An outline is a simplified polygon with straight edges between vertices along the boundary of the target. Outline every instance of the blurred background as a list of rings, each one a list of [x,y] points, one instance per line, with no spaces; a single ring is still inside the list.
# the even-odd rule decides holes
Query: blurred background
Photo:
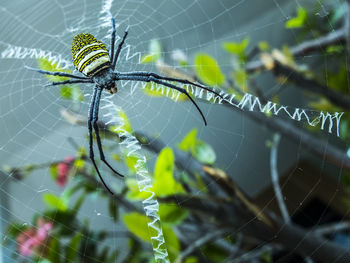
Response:
[[[347,110],[349,106],[347,28],[350,20],[346,1],[309,1],[197,0],[139,1],[125,0],[103,1],[18,1],[1,2],[0,63],[0,97],[1,223],[0,230],[4,245],[0,250],[0,262],[98,262],[149,262],[152,258],[151,246],[146,237],[132,226],[146,219],[133,216],[123,202],[111,198],[102,188],[86,155],[88,147],[86,120],[92,85],[60,88],[44,86],[50,80],[43,75],[25,69],[24,65],[49,70],[73,70],[71,59],[71,44],[73,36],[79,33],[90,33],[110,46],[110,15],[116,18],[118,39],[129,25],[129,35],[117,66],[118,71],[150,71],[172,76],[182,76],[222,90],[239,98],[248,92],[258,97],[262,102],[271,101],[293,108],[304,108],[312,120],[322,112],[344,112],[340,126],[334,125],[330,134],[327,125],[322,129],[310,126],[304,118],[298,122],[287,117],[235,109],[226,105],[219,105],[203,99],[197,100],[209,124],[204,126],[199,114],[190,102],[181,100],[177,102],[129,82],[118,83],[119,92],[108,100],[120,107],[144,148],[150,173],[168,179],[170,193],[155,193],[161,199],[180,194],[191,200],[205,196],[212,202],[214,197],[240,201],[250,216],[238,216],[232,226],[217,220],[216,209],[210,216],[210,204],[205,218],[215,218],[206,222],[179,199],[170,199],[180,211],[171,211],[181,218],[165,219],[166,240],[172,238],[167,247],[172,262],[253,262],[301,262],[309,259],[319,263],[319,255],[308,254],[293,248],[293,244],[281,244],[276,237],[277,248],[269,244],[265,230],[255,236],[243,230],[242,222],[255,228],[254,217],[268,226],[271,219],[261,219],[255,207],[262,213],[276,213],[286,225],[291,221],[298,227],[312,228],[318,225],[347,222],[348,213],[347,188],[349,167]],[[132,160],[128,159],[126,150],[119,147],[118,140],[112,138],[108,126],[103,134],[106,156],[122,174],[128,175],[126,181],[113,176],[108,169],[102,168],[105,181],[142,215],[141,197],[137,193]],[[172,148],[176,162],[169,179],[161,168],[161,149],[154,150],[153,144]],[[227,193],[215,171],[207,172],[214,168],[224,172],[232,185],[237,186],[247,199],[240,199],[238,192]],[[205,242],[185,253],[190,244],[204,235],[206,226],[214,235]],[[117,114],[102,100],[100,118],[105,124],[110,120],[106,113]],[[345,233],[323,237],[343,245],[350,241]],[[277,173],[284,200],[279,201],[271,178]],[[256,248],[266,248],[256,258],[238,259]],[[45,236],[37,243],[29,243],[39,231]],[[281,211],[281,202],[285,203],[290,219]],[[203,170],[193,170],[191,159]],[[91,256],[84,258],[85,253],[90,247]],[[246,241],[246,237],[255,237],[255,242]],[[224,219],[232,215],[222,212]],[[171,155],[164,159],[171,163]],[[201,233],[198,237],[190,231]],[[142,141],[142,133],[148,140]],[[66,251],[58,260],[60,252]],[[85,177],[94,178],[92,182]]]

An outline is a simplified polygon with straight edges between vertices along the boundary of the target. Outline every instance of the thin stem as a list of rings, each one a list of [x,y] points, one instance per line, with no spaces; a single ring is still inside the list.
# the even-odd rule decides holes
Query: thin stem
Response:
[[[283,218],[285,222],[285,223],[290,224],[291,220],[287,209],[284,201],[281,189],[279,185],[278,178],[279,177],[277,168],[278,146],[281,138],[280,134],[276,133],[275,133],[273,137],[273,141],[271,149],[270,157],[271,177],[274,190],[277,201]]]

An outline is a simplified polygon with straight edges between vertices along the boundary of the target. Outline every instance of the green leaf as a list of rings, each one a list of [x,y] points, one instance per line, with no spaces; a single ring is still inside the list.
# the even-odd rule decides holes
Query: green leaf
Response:
[[[76,259],[79,251],[79,247],[82,236],[82,234],[81,233],[77,233],[71,240],[67,246],[66,247],[65,263],[66,263],[76,262],[77,260]]]
[[[58,67],[57,63],[54,63],[46,58],[45,58],[42,57],[37,59],[37,63],[40,69],[53,72],[59,72],[72,73],[72,71],[67,69],[63,69],[59,67]],[[57,82],[66,80],[70,79],[67,77],[55,76],[49,75],[45,75],[45,76],[48,80],[53,82],[57,81]]]
[[[212,86],[225,84],[225,77],[221,71],[216,61],[210,56],[206,54],[197,54],[195,58],[195,70],[198,77],[206,84]]]
[[[78,86],[71,86],[72,88],[72,100],[75,101],[80,101],[78,102],[84,101],[84,96],[81,90]]]
[[[241,58],[245,58],[245,51],[249,43],[249,38],[245,38],[240,42],[224,42],[223,45],[224,50],[231,54],[239,56]]]
[[[187,263],[198,263],[198,259],[196,257],[190,256],[192,257],[187,257],[184,262]]]
[[[154,182],[152,190],[155,192],[156,196],[160,196],[169,195],[177,193],[183,193],[184,191],[181,184],[177,183],[173,177],[174,163],[174,156],[173,152],[171,148],[164,148],[159,154],[155,165],[154,178]]]
[[[74,166],[77,170],[82,169],[85,165],[85,161],[82,159],[75,159],[74,162]]]
[[[234,79],[235,83],[240,89],[242,91],[245,93],[248,92],[248,75],[245,70],[246,69],[240,68],[236,70],[235,70],[233,74],[234,75]]]
[[[73,210],[76,214],[77,213],[85,200],[86,196],[86,195],[85,191],[78,199],[74,205],[72,209],[72,212]]]
[[[50,207],[56,209],[60,211],[66,211],[68,207],[67,208],[67,203],[60,198],[56,196],[53,194],[49,193],[45,193],[43,196],[43,199],[46,204]]]
[[[132,173],[136,173],[136,169],[135,167],[139,159],[137,156],[131,155],[126,155],[125,160],[125,162],[127,166],[130,170]]]
[[[62,86],[60,90],[60,94],[62,98],[74,101],[83,101],[84,99],[84,98],[83,94],[78,86]]]
[[[140,192],[139,189],[137,181],[134,179],[126,179],[125,182],[128,188],[127,198],[131,200],[144,200],[150,197],[151,195],[151,193],[145,192]]]
[[[216,155],[215,152],[211,146],[203,141],[197,140],[195,150],[194,157],[199,161],[203,163],[210,164],[214,164],[216,159]]]
[[[164,236],[165,242],[168,252],[170,261],[173,262],[174,262],[178,255],[180,250],[180,243],[176,235],[172,229],[168,226],[163,226],[162,228]]]
[[[121,121],[122,125],[111,126],[110,128],[109,128],[111,132],[118,133],[120,132],[118,130],[126,131],[127,132],[132,133],[131,123],[130,122],[128,117],[124,111],[120,110],[118,111],[119,117],[123,120]]]
[[[290,49],[287,45],[283,45],[282,50],[282,52],[285,58],[287,63],[292,66],[295,64],[293,54]]]
[[[84,159],[85,156],[86,158],[87,154],[87,153],[85,148],[80,146],[78,149],[77,153],[77,157],[81,159]]]
[[[196,137],[198,132],[196,128],[194,128],[187,134],[179,145],[179,148],[184,151],[188,151],[193,152],[195,148],[197,138]]]
[[[142,240],[146,242],[151,242],[150,238],[150,234],[148,226],[149,220],[145,215],[140,214],[136,212],[131,212],[133,213],[128,213],[123,215],[122,218],[124,223],[129,231]]]
[[[159,41],[155,39],[152,39],[149,44],[149,53],[145,55],[143,55],[141,59],[141,63],[151,63],[157,61],[161,56],[162,49]]]
[[[113,218],[114,222],[117,222],[118,220],[118,208],[116,200],[111,198],[109,201],[109,215]]]
[[[209,244],[202,248],[201,247],[201,251],[204,256],[208,258],[214,262],[224,262],[225,260],[228,255],[227,250],[226,250],[219,246],[214,244]]]
[[[171,204],[166,203],[168,204],[160,204],[159,207],[159,213],[162,224],[163,223],[171,225],[175,225],[179,224],[188,216],[188,212],[185,210],[179,207],[175,204]]]
[[[47,259],[52,263],[60,263],[61,261],[61,248],[58,236],[53,236],[50,240],[49,246]]]
[[[49,172],[53,180],[55,181],[57,180],[58,172],[58,164],[52,164],[51,166],[50,164]]]
[[[117,259],[119,254],[119,250],[116,249],[116,250],[111,253],[111,255],[109,255],[107,262],[109,263],[113,263],[117,262]]]
[[[343,65],[339,70],[338,72],[334,73],[327,72],[327,85],[331,87],[333,89],[346,93],[348,92],[348,73],[347,66],[345,65]]]
[[[269,50],[270,48],[270,47],[268,43],[269,42],[264,41],[260,41],[258,44],[258,48],[262,51],[265,52]]]
[[[288,28],[299,28],[303,26],[304,25],[307,18],[307,10],[302,7],[298,7],[297,12],[297,16],[288,20],[285,24],[285,27]]]
[[[328,46],[326,49],[326,53],[331,54],[339,53],[339,54],[343,52],[344,50],[344,46],[342,45],[330,45],[332,46]]]
[[[157,55],[151,54],[145,54],[147,55],[143,55],[141,58],[141,63],[151,63],[157,61],[158,57]]]
[[[6,234],[14,238],[16,238],[19,234],[27,229],[27,225],[25,224],[15,222],[11,222],[7,230]]]
[[[195,158],[201,162],[209,164],[213,164],[214,163],[216,159],[216,155],[212,147],[208,144],[198,139],[197,138],[197,129],[192,129],[185,137],[179,145],[179,148],[184,151],[190,152]]]
[[[266,251],[262,253],[261,256],[260,256],[263,261],[263,262],[268,263],[273,263],[274,261],[272,257],[270,252],[268,251]]]
[[[143,92],[148,95],[154,97],[164,97],[166,96],[166,92],[163,94],[162,90],[157,88],[158,87],[163,87],[160,85],[158,85],[154,83],[146,83],[142,89]],[[173,96],[174,93],[172,92],[179,92],[175,90],[171,90],[171,93],[169,93],[168,97],[174,100],[179,101],[184,101],[188,100],[188,97],[185,95],[181,93],[179,93],[179,96]]]

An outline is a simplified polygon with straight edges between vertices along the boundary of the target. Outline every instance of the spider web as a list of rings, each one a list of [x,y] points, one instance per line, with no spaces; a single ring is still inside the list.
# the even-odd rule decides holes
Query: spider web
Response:
[[[229,72],[231,62],[222,51],[221,45],[222,41],[239,41],[245,37],[250,37],[265,41],[267,32],[284,29],[284,23],[300,3],[296,1],[267,1],[265,9],[274,11],[264,14],[258,13],[259,8],[251,8],[252,0],[220,0],[210,4],[200,0],[190,1],[111,0],[91,1],[85,0],[67,1],[17,1],[2,6],[0,12],[4,29],[0,34],[0,120],[1,124],[0,151],[1,164],[15,166],[21,164],[50,162],[62,159],[75,151],[66,139],[68,135],[81,145],[89,147],[84,136],[88,128],[69,125],[59,113],[62,108],[72,109],[86,117],[92,87],[86,84],[83,88],[85,99],[79,109],[59,96],[59,87],[44,87],[46,80],[43,76],[24,69],[24,65],[37,67],[35,59],[45,57],[65,68],[73,68],[70,51],[72,38],[77,33],[90,32],[109,46],[111,28],[110,19],[112,15],[116,19],[118,40],[126,29],[130,25],[129,35],[117,66],[118,71],[144,70],[157,72],[156,66],[140,64],[141,55],[148,53],[149,42],[156,37],[163,45],[162,55],[169,60],[173,50],[180,49],[192,60],[196,52],[207,52],[217,59],[224,72]],[[134,130],[144,131],[151,135],[157,135],[172,148],[195,126],[198,130],[198,137],[214,146],[217,156],[217,165],[230,174],[237,174],[234,179],[244,190],[255,196],[271,182],[265,143],[270,133],[262,129],[256,134],[257,125],[246,119],[241,110],[270,113],[282,118],[313,126],[317,125],[324,131],[323,135],[331,140],[339,134],[339,126],[343,113],[318,112],[305,109],[299,99],[304,97],[302,93],[284,91],[281,96],[289,99],[288,106],[261,101],[252,94],[246,94],[235,102],[231,95],[220,93],[236,112],[217,104],[224,102],[218,96],[213,103],[211,95],[190,86],[185,87],[198,99],[211,102],[200,104],[209,124],[204,128],[199,114],[190,103],[176,102],[177,94],[166,88],[160,88],[163,94],[176,100],[148,97],[142,91],[142,85],[124,81],[119,84],[117,95],[101,100],[101,118],[108,122],[121,122],[109,114],[114,109],[121,109],[127,113]],[[11,177],[6,178],[1,184],[1,195],[8,200],[9,206],[6,211],[10,217],[3,219],[7,224],[12,220],[30,222],[33,213],[39,213],[43,207],[40,196],[47,191],[57,193],[61,191],[47,175],[47,170],[36,174],[37,178],[29,178],[6,187]],[[99,228],[106,225],[112,230],[120,230],[122,226],[111,224],[106,207],[101,207],[96,200],[92,200],[92,205],[82,211],[82,218],[90,217],[93,225]],[[285,171],[290,167],[298,168],[296,163],[304,156],[299,145],[294,146],[287,142],[282,142],[279,155],[283,156],[279,169]],[[153,246],[156,260],[169,260],[161,242]],[[163,240],[159,219],[155,210],[147,215],[152,217],[158,230],[158,240]],[[117,188],[124,182],[105,177],[109,184]],[[281,46],[281,40],[271,35],[271,45]],[[321,171],[332,169],[322,159]],[[292,34],[285,42],[292,43],[298,38]],[[338,181],[342,172],[338,167],[335,172]],[[121,241],[117,239],[111,245],[122,246]],[[155,157],[146,157],[151,164],[155,161]],[[268,89],[279,89],[275,86]],[[126,168],[118,167],[121,171]],[[254,178],[255,186],[251,183]]]

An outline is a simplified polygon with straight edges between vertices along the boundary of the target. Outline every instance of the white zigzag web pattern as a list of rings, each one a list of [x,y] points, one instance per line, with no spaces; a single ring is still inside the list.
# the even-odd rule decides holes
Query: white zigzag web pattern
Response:
[[[140,152],[141,146],[136,138],[130,133],[123,128],[124,124],[124,120],[117,116],[120,116],[121,109],[114,104],[111,100],[108,99],[112,96],[103,100],[108,104],[102,108],[107,108],[110,112],[103,116],[110,119],[106,124],[116,125],[115,131],[120,135],[123,140],[120,145],[124,146],[127,151],[127,157],[131,156],[136,158],[137,162],[135,166],[139,191],[150,194],[150,197],[142,201],[146,216],[152,220],[148,224],[149,228],[156,231],[157,235],[155,236],[151,236],[152,245],[156,262],[170,262],[168,258],[168,254],[161,226],[160,218],[158,214],[159,209],[159,205],[154,193],[151,189],[152,183],[148,170],[146,168],[146,157]]]
[[[147,193],[151,195],[142,202],[147,217],[152,221],[148,223],[149,230],[155,230],[157,234],[156,236],[150,236],[156,262],[165,263],[169,262],[168,254],[162,229],[159,214],[159,205],[154,193],[151,189],[152,185],[152,181],[146,168],[146,157],[140,153],[141,146],[135,137],[124,129],[122,127],[124,126],[123,119],[119,117],[121,109],[115,105],[112,101],[107,99],[103,99],[108,103],[102,108],[108,108],[109,113],[104,116],[111,119],[106,124],[118,125],[115,130],[119,133],[123,140],[120,144],[126,148],[128,152],[127,156],[133,156],[138,160],[135,166],[139,191]],[[112,15],[110,11],[113,0],[105,0],[102,5],[102,9],[100,13],[103,15],[100,19],[102,22],[102,27],[108,27],[111,31],[111,21]],[[125,61],[127,61],[137,57],[139,62],[141,61],[141,52],[132,53],[130,45],[126,44],[122,51],[125,56]],[[132,95],[137,87],[137,83],[130,82],[133,83],[130,90],[130,95]],[[130,83],[128,81],[122,83],[122,88]],[[120,40],[119,35],[117,40]]]
[[[64,69],[72,67],[72,63],[68,60],[64,59],[61,54],[54,55],[53,52],[40,49],[23,47],[19,46],[9,45],[7,45],[7,48],[1,52],[1,58],[4,59],[18,59],[22,60],[26,58],[36,58],[34,59],[42,58],[46,58],[53,64],[57,63],[57,67],[60,67]]]
[[[317,116],[313,117],[308,114],[308,110],[299,108],[294,108],[282,105],[269,101],[267,101],[264,105],[259,98],[249,93],[245,93],[240,100],[236,100],[236,94],[228,94],[222,91],[218,91],[222,98],[210,92],[195,86],[189,85],[185,85],[186,91],[194,95],[194,97],[208,101],[214,104],[222,104],[224,102],[242,110],[262,112],[262,113],[271,114],[278,116],[284,115],[296,121],[306,121],[309,125],[314,127],[320,123],[320,129],[323,130],[328,126],[328,132],[331,133],[335,131],[339,138],[340,126],[340,122],[344,112],[336,112],[332,113],[319,111]],[[168,87],[160,86],[162,85],[151,84],[151,91],[155,90],[165,96],[177,101],[181,93]],[[143,85],[143,90],[147,85]],[[207,96],[203,96],[205,92]]]

